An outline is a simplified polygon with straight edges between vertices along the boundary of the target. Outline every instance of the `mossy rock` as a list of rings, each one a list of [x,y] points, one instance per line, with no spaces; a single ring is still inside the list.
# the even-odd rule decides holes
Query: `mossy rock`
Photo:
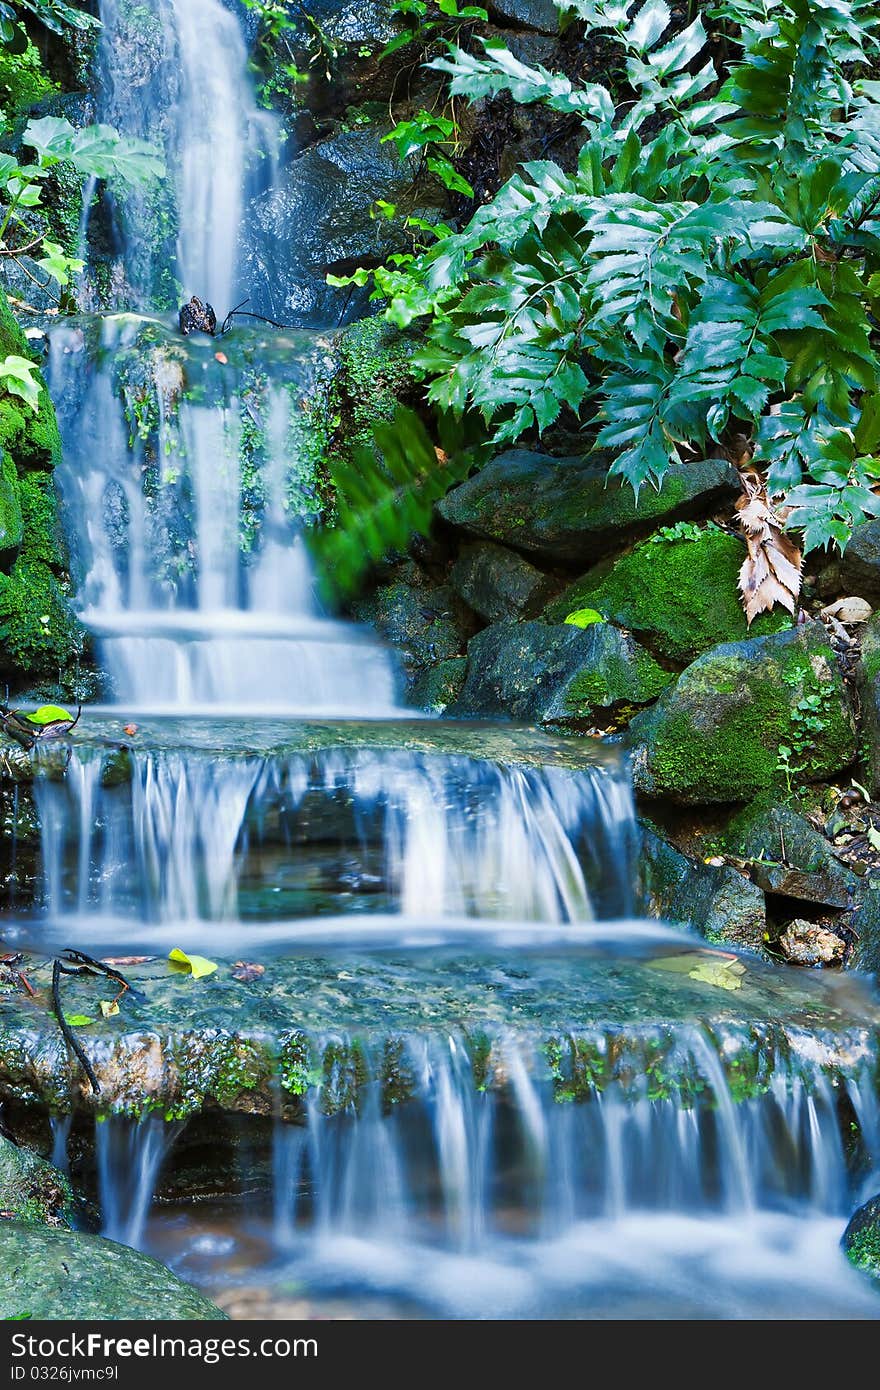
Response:
[[[424,669],[414,681],[409,693],[409,704],[433,714],[441,714],[458,698],[464,683],[468,664],[466,657],[454,657],[439,662],[435,665]]]
[[[23,536],[23,522],[17,475],[14,463],[8,453],[2,453],[0,467],[0,570],[8,573],[19,554]]]
[[[847,1226],[841,1241],[844,1252],[852,1265],[870,1278],[880,1288],[880,1194],[866,1202],[854,1213]]]
[[[20,558],[8,575],[0,575],[0,671],[5,676],[20,678],[24,676],[57,677],[83,649],[83,631],[69,609],[67,598],[56,577],[45,563]]]
[[[872,797],[880,797],[880,612],[871,618],[863,629],[860,665],[857,669],[857,679],[861,708],[861,745],[860,749],[864,776]]]
[[[712,866],[684,855],[649,822],[643,822],[640,864],[640,887],[641,905],[648,915],[693,928],[714,945],[730,944],[763,953],[766,918],[764,893],[747,878],[730,866]]]
[[[462,692],[449,711],[457,715],[499,715],[551,725],[578,727],[592,723],[597,711],[623,705],[643,705],[655,699],[672,677],[658,666],[651,656],[628,636],[607,623],[598,623],[584,630],[571,625],[507,621],[490,626],[473,638],[468,647],[468,673]]]
[[[702,652],[719,643],[763,635],[793,626],[788,614],[778,610],[758,617],[749,629],[740,603],[737,582],[745,551],[741,541],[713,526],[702,528],[686,525],[663,529],[609,566],[605,565],[584,576],[547,607],[546,616],[551,621],[563,621],[572,612],[587,607],[596,609],[611,621],[629,629],[653,651],[685,665]]]
[[[434,587],[399,581],[380,587],[370,597],[354,605],[354,615],[358,620],[371,623],[380,635],[400,650],[407,670],[414,671],[431,666],[436,662],[463,655],[467,639],[467,630],[462,624],[461,606],[452,590],[444,586]]]
[[[0,1293],[0,1319],[63,1320],[225,1319],[223,1312],[155,1260],[125,1246],[83,1232],[43,1230],[28,1224],[0,1224],[0,1258],[5,1272]]]
[[[15,1144],[6,1137],[0,1136],[0,1204],[7,1220],[12,1219],[30,1224],[69,1228],[73,1218],[73,1197],[68,1179],[39,1155]]]
[[[451,491],[438,505],[439,515],[448,523],[482,539],[495,541],[553,564],[572,566],[592,563],[656,526],[694,517],[733,501],[739,493],[737,474],[725,461],[710,460],[669,467],[659,488],[643,487],[637,499],[631,485],[608,475],[608,460],[598,464],[593,457],[561,459],[514,449],[496,457],[475,476]]]
[[[752,879],[766,892],[798,900],[812,902],[836,909],[851,908],[863,885],[859,877],[837,859],[828,840],[791,806],[774,804],[765,798],[760,798],[730,821],[724,836],[725,847],[738,858],[753,862]]]
[[[849,697],[823,626],[812,621],[790,631],[714,647],[689,666],[653,708],[633,719],[629,733],[636,784],[643,793],[688,805],[746,801],[771,788],[822,780],[851,765],[856,751],[855,720]],[[790,755],[788,777],[783,767],[784,749],[794,750],[799,739],[808,746]],[[818,715],[806,714],[801,705],[819,699]],[[816,717],[819,728],[810,730],[804,720]]]
[[[60,515],[59,500],[53,474],[40,472],[29,472],[19,476],[18,493],[23,521],[22,557],[28,562],[39,562],[47,566],[58,576],[66,571],[69,557]]]

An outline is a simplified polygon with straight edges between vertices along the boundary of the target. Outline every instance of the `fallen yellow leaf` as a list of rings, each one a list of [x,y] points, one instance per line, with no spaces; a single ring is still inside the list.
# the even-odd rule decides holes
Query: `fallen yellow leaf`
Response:
[[[169,954],[169,961],[172,967],[180,973],[189,973],[196,979],[203,978],[215,972],[218,968],[217,964],[202,956],[196,955],[189,955],[178,948],[174,948]]]

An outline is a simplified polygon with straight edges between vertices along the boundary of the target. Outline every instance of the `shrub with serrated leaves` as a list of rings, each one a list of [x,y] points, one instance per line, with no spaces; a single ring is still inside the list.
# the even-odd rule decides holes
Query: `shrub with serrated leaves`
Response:
[[[623,89],[576,81],[519,60],[499,42],[487,39],[478,54],[455,47],[431,65],[448,75],[452,96],[478,101],[501,93],[579,118],[585,134],[575,173],[548,161],[526,163],[459,232],[446,228],[412,261],[401,258],[374,273],[376,297],[387,300],[386,315],[400,326],[427,321],[427,344],[418,358],[432,404],[461,418],[477,411],[497,444],[552,426],[565,408],[577,414],[590,441],[613,454],[612,470],[638,488],[659,483],[670,464],[750,441],[771,493],[793,509],[791,523],[804,531],[805,548],[846,543],[854,523],[880,512],[880,402],[875,318],[880,302],[880,83],[863,77],[876,57],[879,16],[874,0],[727,0],[708,12],[726,36],[729,69],[716,71],[702,17],[674,33],[666,0],[565,0],[563,17],[606,35],[619,50]]]

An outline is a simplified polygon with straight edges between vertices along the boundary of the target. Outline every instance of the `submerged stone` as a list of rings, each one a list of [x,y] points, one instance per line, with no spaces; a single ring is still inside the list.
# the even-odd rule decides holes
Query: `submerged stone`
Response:
[[[611,621],[629,629],[652,650],[684,664],[718,643],[759,636],[792,626],[790,615],[780,610],[759,617],[748,629],[736,582],[746,552],[741,541],[715,527],[682,526],[663,529],[609,566],[604,564],[584,576],[547,607],[547,618],[562,622],[572,612],[585,607],[594,608]]]
[[[856,751],[855,720],[848,694],[824,628],[817,622],[809,622],[791,631],[714,647],[688,667],[654,707],[633,719],[629,735],[636,785],[644,794],[688,804],[745,801],[772,787],[821,780],[850,766]]]
[[[669,468],[659,489],[643,487],[637,500],[630,485],[607,475],[607,465],[597,464],[592,457],[561,459],[514,449],[496,457],[469,480],[452,490],[437,508],[445,521],[475,536],[504,544],[553,564],[572,565],[591,563],[660,522],[670,522],[692,517],[719,505],[732,502],[740,491],[736,473],[726,461],[708,460]]]
[[[450,712],[461,715],[501,715],[550,725],[577,726],[592,722],[596,712],[618,705],[643,705],[655,698],[672,677],[658,666],[650,655],[627,635],[607,623],[597,623],[583,630],[571,625],[508,621],[490,626],[471,640],[468,649],[468,672],[463,689]]]
[[[0,1262],[5,1270],[0,1293],[0,1318],[73,1321],[102,1319],[163,1320],[221,1320],[226,1317],[219,1309],[157,1261],[130,1248],[83,1232],[41,1230],[30,1225],[0,1223]]]

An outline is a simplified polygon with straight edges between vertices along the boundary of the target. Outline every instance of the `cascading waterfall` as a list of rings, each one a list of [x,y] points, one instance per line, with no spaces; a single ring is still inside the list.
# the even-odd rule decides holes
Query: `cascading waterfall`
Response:
[[[655,1052],[601,1084],[602,1062],[626,1054],[625,1030],[618,1022],[571,1087],[553,1072],[550,1043],[521,1024],[522,1001],[542,994],[536,954],[550,938],[573,960],[588,925],[630,915],[638,845],[627,770],[609,759],[576,770],[452,751],[422,753],[402,725],[398,747],[298,742],[293,719],[398,716],[396,674],[385,650],[361,631],[322,616],[300,532],[323,511],[309,472],[310,390],[333,365],[321,334],[227,340],[181,340],[163,323],[129,313],[53,327],[48,372],[66,446],[60,480],[80,604],[108,679],[112,729],[90,740],[88,715],[78,729],[64,774],[37,777],[45,915],[20,929],[55,947],[150,953],[159,979],[171,945],[223,958],[222,985],[232,991],[228,964],[273,959],[312,947],[332,956],[343,917],[391,948],[401,975],[429,944],[494,922],[522,930],[529,949],[484,969],[510,1014],[491,1043],[492,1076],[476,1076],[480,1029],[456,1014],[454,971],[431,991],[420,1030],[393,1038],[412,1083],[405,1098],[386,1094],[368,1040],[346,1036],[346,958],[333,965],[331,1039],[362,1068],[357,1096],[336,1104],[345,1079],[318,1067],[283,1101],[278,1085],[268,1245],[275,1271],[323,1297],[354,1289],[404,1308],[455,1316],[730,1315],[876,1316],[878,1305],[836,1251],[844,1215],[880,1181],[876,1027],[866,1024],[850,1065],[833,1067],[789,1033],[765,1050],[760,1030],[747,1031],[761,1084],[743,1085],[725,1048],[726,988],[708,1022],[663,1014],[662,1037],[678,1058],[674,1076],[665,1075]],[[102,0],[101,115],[125,132],[162,142],[172,176],[159,237],[152,193],[112,189],[119,251],[113,302],[140,311],[196,292],[223,314],[250,287],[237,283],[245,251],[271,264],[271,249],[251,246],[247,202],[275,180],[279,125],[256,105],[235,7],[216,0]],[[153,1249],[152,1193],[183,1124],[125,1113],[98,1120],[94,1164],[106,1235]],[[603,1001],[623,998],[637,1031],[640,1004],[623,922],[606,964]],[[182,716],[209,729],[203,744],[137,729],[120,750],[122,723],[146,713]],[[261,753],[257,727],[271,713],[284,720],[286,752]],[[64,1164],[71,1120],[55,1119],[54,1157]],[[125,1008],[90,1047],[124,1040]],[[554,1020],[561,1036],[602,1022],[598,1016]],[[236,1208],[233,1241],[258,1217]],[[170,1252],[186,1273],[195,1243]],[[588,973],[578,1010],[592,1008]],[[88,241],[91,185],[80,233]],[[386,995],[374,1006],[385,1028]]]
[[[396,672],[387,650],[356,627],[322,617],[300,531],[309,481],[299,453],[304,439],[298,413],[314,367],[306,357],[298,381],[268,388],[257,404],[231,377],[218,400],[205,404],[183,398],[182,366],[171,357],[149,388],[157,414],[157,458],[147,458],[136,418],[137,402],[116,393],[117,354],[132,348],[143,321],[113,317],[103,323],[99,348],[89,355],[80,328],[62,324],[53,331],[49,376],[65,444],[65,460],[59,475],[85,624],[95,633],[112,694],[130,712],[385,716],[398,712]],[[258,485],[242,477],[241,433],[258,423],[261,436]],[[189,363],[193,374],[213,358],[210,353]]]
[[[99,116],[124,133],[162,144],[175,197],[168,212],[177,227],[174,271],[186,298],[194,293],[214,304],[219,320],[249,291],[236,283],[244,241],[257,234],[244,214],[248,199],[274,184],[281,134],[277,118],[257,105],[250,76],[245,40],[235,14],[219,0],[151,0],[137,8],[117,0],[100,0],[102,31],[99,59],[100,79]],[[156,231],[154,192],[125,189],[117,192],[127,308],[150,308],[164,270],[161,258],[172,248],[152,245],[149,231]]]
[[[630,914],[636,838],[632,795],[625,771],[612,763],[574,773],[563,769],[505,766],[470,758],[367,749],[218,760],[209,753],[132,750],[120,783],[117,754],[74,747],[64,779],[40,778],[35,785],[42,829],[46,907],[62,932],[74,915],[93,941],[140,935],[147,946],[163,938],[157,928],[209,923],[215,941],[217,923],[265,919],[268,894],[272,920],[286,916],[283,871],[301,850],[336,842],[340,861],[361,874],[371,865],[378,878],[370,893],[379,908],[434,925],[445,918],[472,917],[553,923]],[[350,895],[351,868],[329,905],[341,911]],[[295,878],[289,888],[296,903],[303,890]]]

